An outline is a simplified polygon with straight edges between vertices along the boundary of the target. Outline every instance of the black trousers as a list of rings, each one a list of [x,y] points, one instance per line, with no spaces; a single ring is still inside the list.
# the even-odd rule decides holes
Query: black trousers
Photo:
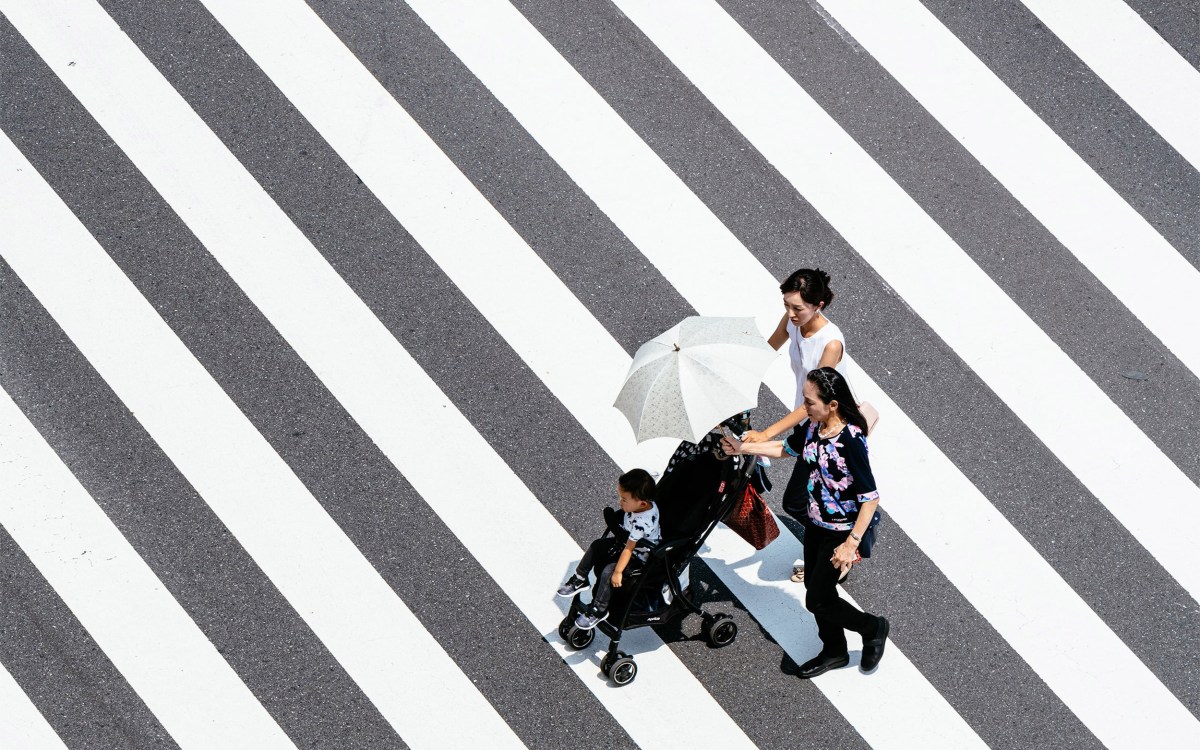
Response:
[[[575,575],[587,580],[594,565],[598,563],[602,565],[607,561],[615,563],[619,551],[616,546],[618,541],[611,536],[607,536],[593,541],[585,551],[575,571]]]
[[[593,589],[592,608],[597,613],[607,612],[612,596],[613,590],[611,579],[616,567],[616,561],[624,545],[612,536],[593,540],[585,552],[576,570],[576,575],[587,581],[592,568],[597,565],[603,565],[597,576],[597,582]],[[635,555],[630,560],[624,573],[626,576],[644,563]]]
[[[878,618],[871,614],[862,612],[840,597],[837,590],[837,580],[840,573],[830,560],[836,547],[848,537],[848,531],[833,531],[806,522],[805,529],[804,548],[806,607],[814,616],[823,645],[821,655],[833,657],[845,655],[849,652],[844,631],[852,630],[867,638],[874,637],[878,627]]]

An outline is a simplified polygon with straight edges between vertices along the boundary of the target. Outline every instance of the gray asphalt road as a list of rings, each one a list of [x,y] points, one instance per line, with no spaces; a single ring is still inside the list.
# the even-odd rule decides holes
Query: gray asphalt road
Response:
[[[511,727],[529,747],[635,746],[467,550],[7,18],[0,21],[0,127]],[[1200,712],[1200,607],[1019,417],[627,17],[611,4],[517,0],[516,7],[774,276],[816,264],[833,275],[837,297],[830,311],[862,366],[1194,717]],[[102,6],[577,542],[591,540],[619,467],[199,1],[102,0]],[[400,736],[122,402],[7,262],[0,262],[0,383],[297,747],[402,747]],[[721,0],[721,5],[889,174],[1194,484],[1200,479],[1200,381],[861,46],[835,29],[817,3]],[[408,6],[332,0],[311,6],[627,352],[696,310]],[[926,0],[925,5],[1191,264],[1200,266],[1200,174],[1020,3]],[[1094,733],[898,524],[887,525],[876,560],[856,573],[847,590],[867,609],[888,614],[893,641],[982,740],[996,748],[1098,747]],[[171,747],[176,742],[11,537],[0,532],[0,661],[67,745],[75,749]],[[868,744],[832,701],[794,674],[795,665],[702,561],[692,573],[704,601],[739,618],[742,633],[734,647],[715,651],[696,638],[698,617],[660,629],[670,648],[754,742],[764,748],[854,748]],[[1193,65],[1200,40],[1200,4],[1133,2],[1135,8]],[[1158,498],[1150,477],[1142,503],[1170,530],[1171,497]],[[956,504],[930,477],[927,501],[943,506],[951,534]],[[1037,386],[1040,362],[1012,362]],[[761,425],[781,415],[764,391]],[[439,425],[419,424],[435,448]],[[771,470],[780,488],[790,466],[778,464]]]

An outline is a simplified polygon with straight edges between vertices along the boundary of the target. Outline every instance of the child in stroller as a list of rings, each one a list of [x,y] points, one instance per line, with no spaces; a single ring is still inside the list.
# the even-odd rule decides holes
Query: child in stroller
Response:
[[[643,562],[633,563],[638,545],[647,546],[644,538],[630,549],[630,564],[624,569],[620,587],[609,587],[608,618],[598,618],[591,627],[581,627],[580,615],[593,612],[578,593],[587,588],[588,567],[582,560],[575,574],[559,590],[560,596],[574,595],[571,606],[559,627],[559,635],[573,651],[589,647],[598,629],[610,638],[609,648],[599,667],[618,687],[632,682],[638,670],[632,656],[619,650],[622,636],[629,629],[665,624],[692,612],[703,616],[702,633],[712,647],[723,647],[736,640],[737,624],[728,614],[708,614],[692,601],[688,575],[690,563],[714,528],[739,503],[755,473],[756,462],[753,457],[723,455],[719,448],[721,433],[716,430],[698,444],[683,442],[653,490],[653,505],[659,516],[663,541],[648,548]],[[589,547],[591,569],[599,574],[593,602],[605,578],[604,570],[612,563],[603,554],[615,555],[627,545],[619,513],[606,508],[609,533]],[[748,427],[745,413],[722,423],[740,436]]]
[[[595,566],[601,568],[590,607],[578,616],[575,625],[582,630],[590,630],[606,618],[613,588],[619,588],[623,585],[624,573],[632,564],[636,570],[645,564],[649,556],[649,548],[662,541],[658,509],[653,502],[654,480],[648,472],[642,469],[633,469],[618,478],[618,495],[622,515],[619,532],[611,538],[606,534],[592,542],[580,561],[575,572],[556,592],[559,597],[569,597],[587,588],[589,571]]]

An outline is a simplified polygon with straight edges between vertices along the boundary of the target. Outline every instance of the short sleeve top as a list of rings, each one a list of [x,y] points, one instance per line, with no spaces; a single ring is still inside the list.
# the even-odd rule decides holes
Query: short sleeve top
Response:
[[[651,508],[641,512],[624,512],[622,522],[622,527],[629,532],[629,541],[637,542],[643,539],[650,544],[658,544],[661,540],[661,529],[659,519],[659,512],[657,504],[651,503]],[[634,549],[634,554],[642,560],[647,559],[649,551],[643,547]]]
[[[796,469],[807,472],[807,521],[830,530],[847,531],[852,529],[861,505],[879,498],[868,460],[868,452],[865,434],[857,426],[847,425],[837,434],[827,439],[820,437],[816,423],[808,422],[805,429],[796,431],[784,441],[784,450],[803,463]]]
[[[843,349],[843,357],[834,368],[845,376],[844,361],[845,342],[844,337],[838,326],[827,319],[825,325],[807,339],[789,319],[786,327],[789,335],[789,354],[792,368],[796,378],[797,390],[794,408],[799,408],[803,403],[803,384],[809,372],[818,367],[822,355],[828,343],[835,340],[841,342]]]

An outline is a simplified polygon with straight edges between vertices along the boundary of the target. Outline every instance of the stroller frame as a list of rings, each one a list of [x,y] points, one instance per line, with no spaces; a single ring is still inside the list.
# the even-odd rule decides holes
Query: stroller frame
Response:
[[[686,588],[680,581],[680,573],[686,570],[718,523],[724,520],[742,498],[757,464],[755,456],[733,456],[728,458],[731,468],[724,472],[720,491],[723,495],[716,511],[698,534],[666,540],[650,547],[648,562],[626,578],[626,585],[614,592],[608,619],[597,624],[596,628],[584,630],[575,626],[575,618],[588,607],[581,600],[581,594],[576,594],[565,617],[560,623],[559,634],[571,650],[586,649],[594,639],[597,628],[610,638],[609,650],[601,662],[601,671],[617,686],[628,685],[637,675],[637,666],[632,656],[619,650],[624,631],[665,624],[692,612],[703,617],[702,632],[710,647],[719,648],[732,644],[739,628],[731,616],[723,613],[709,614],[692,600],[689,584]],[[649,575],[655,568],[664,574],[672,596],[671,601],[664,607],[646,610],[635,607],[647,582],[653,579],[655,587],[661,587],[663,578]],[[606,538],[614,531],[609,527],[602,538]]]

